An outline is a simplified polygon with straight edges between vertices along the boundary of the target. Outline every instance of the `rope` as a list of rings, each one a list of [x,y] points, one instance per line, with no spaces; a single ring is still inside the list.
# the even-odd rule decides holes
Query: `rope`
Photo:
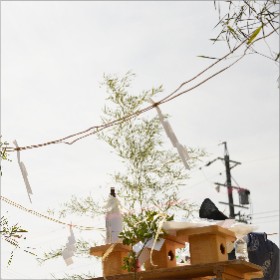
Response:
[[[64,225],[75,227],[82,230],[96,230],[103,231],[106,229],[100,228],[86,226],[83,226],[74,224],[70,224],[59,220],[45,215],[38,212],[34,210],[30,209],[27,208],[18,203],[15,202],[5,197],[1,196],[0,195],[0,199],[8,204],[26,212],[35,216],[46,219],[59,224]]]

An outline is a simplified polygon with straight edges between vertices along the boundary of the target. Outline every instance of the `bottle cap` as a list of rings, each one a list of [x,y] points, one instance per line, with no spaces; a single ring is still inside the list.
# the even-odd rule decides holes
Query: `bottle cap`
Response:
[[[110,191],[110,195],[114,197],[116,197],[115,188],[113,187],[111,187]]]

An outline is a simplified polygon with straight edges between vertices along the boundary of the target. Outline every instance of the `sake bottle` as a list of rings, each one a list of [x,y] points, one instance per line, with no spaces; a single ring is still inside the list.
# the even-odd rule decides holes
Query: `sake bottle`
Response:
[[[114,187],[111,187],[110,192],[109,199],[108,197],[106,208],[107,208],[107,212],[105,217],[106,223],[106,243],[120,243],[122,242],[120,238],[118,236],[119,234],[122,230],[122,224],[123,220],[122,215],[120,209],[120,205],[119,201],[116,196],[115,189]]]
[[[238,236],[236,242],[235,240],[234,248],[235,246],[235,251],[236,259],[243,260],[248,262],[249,261],[248,257],[247,244],[246,240],[246,236]]]

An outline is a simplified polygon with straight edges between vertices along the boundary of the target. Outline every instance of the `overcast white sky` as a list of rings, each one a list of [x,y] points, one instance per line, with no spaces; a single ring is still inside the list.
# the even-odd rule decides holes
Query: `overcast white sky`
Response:
[[[184,81],[192,77],[212,62],[196,56],[201,55],[219,56],[228,52],[225,45],[213,45],[209,40],[218,32],[213,30],[218,18],[212,1],[144,1],[140,2],[96,1],[37,1],[1,1],[1,134],[5,140],[11,143],[15,138],[20,146],[35,144],[57,139],[100,123],[101,112],[106,96],[100,85],[104,73],[114,73],[122,75],[131,69],[136,75],[132,90],[136,93],[162,84],[165,90],[162,96],[167,95]],[[277,82],[279,71],[276,64],[260,56],[251,56],[195,90],[161,106],[162,111],[170,115],[170,122],[181,143],[187,146],[205,148],[210,155],[204,162],[223,156],[223,147],[217,145],[223,141],[227,141],[231,159],[242,162],[240,166],[233,169],[232,174],[238,185],[250,189],[254,222],[260,231],[277,234],[269,238],[279,245],[279,90]],[[10,155],[12,162],[4,162],[1,189],[1,195],[34,210],[45,213],[47,208],[56,208],[74,194],[83,197],[90,193],[98,199],[103,199],[111,184],[110,173],[118,170],[119,162],[108,146],[91,136],[70,146],[62,144],[21,152],[21,158],[26,166],[33,191],[33,204],[29,203],[15,154]],[[60,276],[65,272],[100,272],[100,268],[90,260],[74,259],[74,265],[66,267],[62,258],[40,267],[33,257],[19,250],[15,251],[13,263],[8,269],[5,264],[10,248],[2,240],[1,279],[51,279],[50,273]],[[67,242],[68,232],[67,228],[21,211],[3,202],[1,206],[2,213],[10,217],[11,222],[18,222],[30,231],[21,247],[31,247],[36,254]],[[182,191],[182,197],[199,204],[208,196],[227,215],[229,209],[218,201],[227,201],[226,189],[222,189],[220,193],[216,192],[214,182],[225,182],[224,164],[218,161],[209,167],[190,171],[191,178]],[[94,222],[85,217],[71,222],[94,227]],[[271,43],[274,49],[279,49],[278,39]],[[172,148],[167,138],[166,147]],[[95,236],[94,232],[82,234]],[[238,204],[238,196],[233,198]]]

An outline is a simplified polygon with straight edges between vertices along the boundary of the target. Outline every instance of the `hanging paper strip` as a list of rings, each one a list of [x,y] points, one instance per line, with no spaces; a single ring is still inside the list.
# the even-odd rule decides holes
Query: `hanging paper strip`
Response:
[[[62,251],[62,255],[67,266],[73,264],[73,260],[72,257],[73,257],[76,250],[76,241],[72,227],[71,225],[70,228],[70,236],[68,238],[68,242],[66,244],[66,248]]]
[[[30,202],[31,203],[32,203],[30,195],[33,194],[32,191],[28,178],[28,174],[26,168],[24,164],[20,159],[20,152],[21,151],[17,150],[17,157],[19,166],[23,177],[27,192]],[[16,140],[13,141],[14,145],[18,148],[19,147]]]
[[[189,165],[188,165],[187,161],[189,158],[189,156],[186,148],[181,144],[179,142],[170,124],[167,120],[164,120],[164,117],[159,107],[157,106],[155,106],[156,109],[159,116],[159,119],[163,127],[173,146],[174,147],[176,148],[181,159],[186,169],[190,169]],[[155,103],[151,98],[150,101],[151,103],[155,104]]]

